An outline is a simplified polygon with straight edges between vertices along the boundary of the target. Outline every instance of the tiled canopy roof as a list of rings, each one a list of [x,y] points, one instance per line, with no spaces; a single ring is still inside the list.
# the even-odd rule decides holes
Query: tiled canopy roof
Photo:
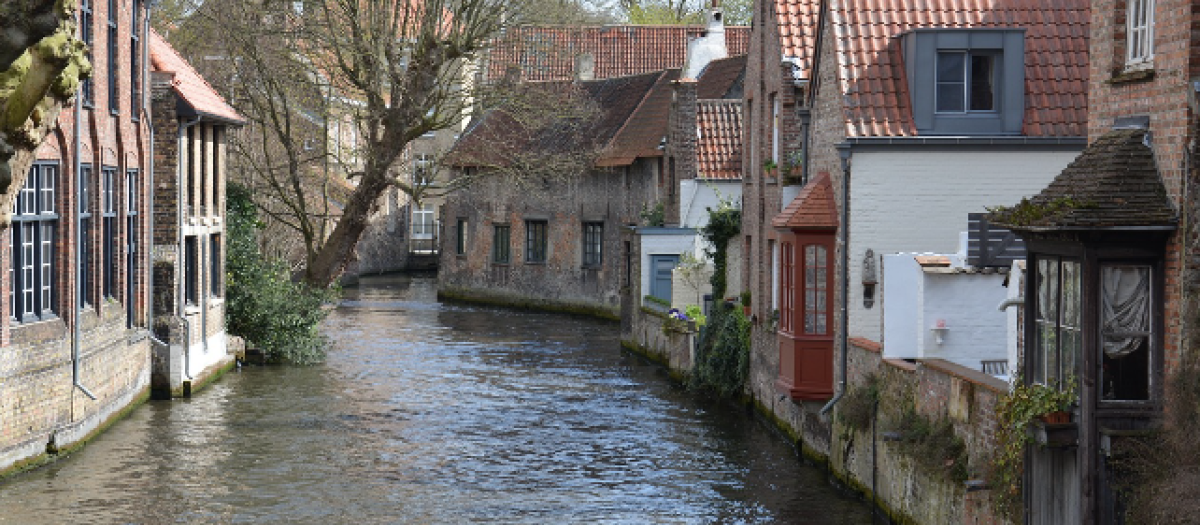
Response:
[[[229,124],[243,125],[247,122],[237,111],[233,109],[199,73],[164,39],[153,28],[150,32],[150,58],[153,71],[175,73],[174,89],[179,97],[199,115],[203,117],[215,119]]]
[[[597,147],[601,150],[595,164],[602,166],[618,166],[631,164],[638,157],[663,155],[658,146],[665,135],[671,95],[670,83],[678,78],[678,69],[611,79],[576,83],[558,82],[529,84],[526,89],[564,90],[578,88],[595,103],[600,111],[597,120],[574,135],[562,133],[552,129],[542,133],[526,133],[517,121],[503,111],[495,110],[488,112],[461,137],[447,157],[448,164],[460,167],[505,165],[509,158],[521,151],[537,151],[548,152]],[[525,137],[515,142],[514,137]]]
[[[790,61],[798,68],[796,77],[810,80],[813,63],[813,54],[818,29],[817,24],[819,8],[819,0],[774,0],[777,21],[783,58]]]
[[[698,177],[702,179],[737,180],[741,178],[742,139],[741,100],[699,100],[697,110],[697,125],[698,129],[697,146],[697,163]]]
[[[828,172],[821,172],[803,188],[787,207],[772,219],[772,226],[777,229],[787,230],[792,229],[822,230],[837,229],[839,222],[831,179]]]
[[[1099,229],[1119,227],[1150,228],[1173,227],[1177,224],[1176,214],[1156,169],[1153,151],[1145,143],[1146,131],[1140,129],[1113,130],[1092,143],[1039,194],[1010,208],[990,214],[989,221],[1014,230],[1027,231]]]
[[[510,66],[521,66],[522,80],[537,81],[574,79],[576,55],[590,53],[594,60],[594,75],[597,80],[683,67],[688,40],[705,32],[704,26],[658,26],[616,25],[581,27],[548,26],[523,26],[510,29],[494,45],[490,53],[487,71],[488,78],[494,80],[502,78]],[[746,54],[748,47],[749,27],[726,27],[726,39],[729,55]]]
[[[1029,0],[845,0],[829,3],[829,14],[833,34],[827,36],[826,45],[836,46],[838,81],[845,98],[846,131],[849,137],[916,136],[897,35],[921,28],[1025,28],[1026,68],[1024,135],[1048,137],[1086,137],[1086,96],[1088,68],[1088,2],[1084,0],[1059,0],[1052,2]],[[797,57],[801,78],[810,78],[816,18],[821,0],[775,0],[784,58]]]

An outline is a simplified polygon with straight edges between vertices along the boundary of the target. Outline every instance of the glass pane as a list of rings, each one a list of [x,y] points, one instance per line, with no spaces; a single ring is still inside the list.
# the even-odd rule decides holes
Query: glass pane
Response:
[[[994,55],[971,55],[970,109],[974,111],[991,111],[995,109],[993,84],[994,80]]]
[[[961,112],[965,110],[965,92],[966,88],[965,67],[965,53],[955,52],[951,53],[938,53],[937,64],[936,95],[936,111],[943,112]]]
[[[1146,265],[1106,265],[1101,268],[1100,302],[1101,314],[1102,363],[1101,377],[1103,399],[1136,400],[1149,400],[1150,353],[1152,304],[1150,267]]]
[[[965,53],[959,52],[942,52],[937,54],[937,82],[956,82],[961,83],[964,77]]]

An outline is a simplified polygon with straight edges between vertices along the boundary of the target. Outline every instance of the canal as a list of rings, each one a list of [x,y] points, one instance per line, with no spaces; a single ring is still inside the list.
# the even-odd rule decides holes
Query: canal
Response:
[[[672,383],[661,369],[620,351],[615,325],[576,317],[437,303],[433,279],[384,276],[350,289],[324,326],[335,344],[325,365],[307,368],[247,367],[232,372],[191,399],[147,403],[72,457],[0,482],[0,524],[310,523],[315,524],[433,523],[745,523],[870,524],[868,507],[831,489],[824,474],[802,463],[788,441],[763,422],[727,405],[704,401]]]

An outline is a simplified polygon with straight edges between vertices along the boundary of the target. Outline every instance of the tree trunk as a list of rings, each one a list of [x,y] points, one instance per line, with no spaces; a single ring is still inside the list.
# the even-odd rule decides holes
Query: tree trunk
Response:
[[[312,263],[306,267],[303,279],[307,284],[318,287],[328,287],[339,277],[348,263],[352,260],[353,252],[367,225],[368,220],[373,212],[379,197],[389,186],[385,175],[364,175],[363,179],[351,196],[336,226],[320,249]]]

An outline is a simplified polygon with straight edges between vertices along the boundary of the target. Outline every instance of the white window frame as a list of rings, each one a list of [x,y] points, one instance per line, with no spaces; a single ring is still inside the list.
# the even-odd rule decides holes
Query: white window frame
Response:
[[[1154,57],[1154,38],[1155,0],[1129,0],[1127,4],[1126,15],[1126,69],[1144,69],[1152,66]]]

